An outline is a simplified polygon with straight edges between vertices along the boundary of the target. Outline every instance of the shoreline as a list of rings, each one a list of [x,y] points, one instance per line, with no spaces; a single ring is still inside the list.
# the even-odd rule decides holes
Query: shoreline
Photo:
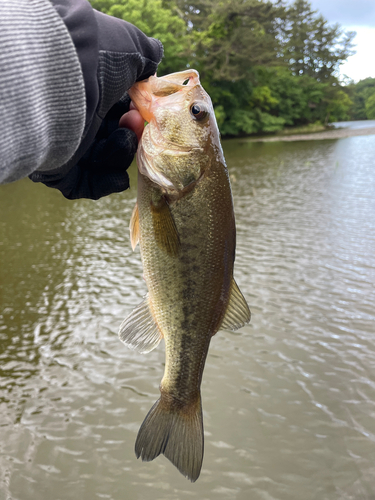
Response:
[[[248,138],[240,139],[240,141],[251,142],[276,142],[281,141],[285,142],[300,141],[321,140],[332,139],[338,139],[356,136],[375,135],[375,127],[368,127],[366,128],[358,128],[356,129],[344,128],[313,133],[301,134],[297,134],[281,136],[264,137]]]

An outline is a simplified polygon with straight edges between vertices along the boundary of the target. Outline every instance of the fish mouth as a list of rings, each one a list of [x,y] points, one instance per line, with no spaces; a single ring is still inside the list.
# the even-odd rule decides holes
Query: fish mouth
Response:
[[[166,97],[179,92],[186,92],[187,87],[192,87],[200,84],[199,75],[196,70],[193,69],[175,73],[161,77],[151,76],[147,79],[136,83],[129,89],[128,93],[132,101],[144,120],[150,122],[153,118],[155,109],[159,106],[158,101],[161,98]]]
[[[145,80],[136,83],[129,89],[128,93],[134,106],[139,112],[144,120],[149,123],[153,120],[155,111],[160,105],[159,100],[173,94],[190,92],[192,88],[200,85],[199,73],[193,69],[174,73],[161,77],[151,76]],[[164,142],[164,137],[160,132],[159,127],[155,127],[152,133],[149,129],[150,141],[154,143],[155,150],[160,148],[159,144],[168,144],[168,147],[163,146],[162,150],[166,149],[171,150],[176,154],[186,154],[197,148],[190,146],[184,146],[169,140]]]

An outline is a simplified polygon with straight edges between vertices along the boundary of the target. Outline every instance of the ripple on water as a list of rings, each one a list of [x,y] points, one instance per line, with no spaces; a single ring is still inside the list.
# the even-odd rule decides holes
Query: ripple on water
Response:
[[[323,498],[329,500],[373,499],[375,495],[375,351],[374,347],[375,301],[375,172],[373,168],[374,140],[369,136],[336,141],[254,144],[230,141],[224,145],[232,178],[237,224],[236,280],[249,301],[253,321],[239,332],[220,331],[212,340],[202,386],[205,429],[205,457],[200,480],[192,486],[162,457],[148,465],[135,460],[133,449],[138,426],[157,397],[164,361],[163,347],[145,356],[126,349],[116,337],[119,324],[146,292],[138,250],[131,253],[127,227],[135,200],[135,190],[98,201],[67,202],[55,191],[24,181],[0,188],[0,280],[2,308],[0,312],[0,497],[30,499],[62,498],[159,499],[212,498],[297,500]]]

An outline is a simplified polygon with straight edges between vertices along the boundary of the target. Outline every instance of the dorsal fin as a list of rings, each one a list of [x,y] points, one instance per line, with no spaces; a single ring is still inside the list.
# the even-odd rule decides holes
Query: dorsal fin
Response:
[[[142,353],[147,353],[154,349],[159,343],[162,338],[162,335],[152,315],[149,304],[149,298],[147,294],[145,299],[138,305],[122,323],[119,330],[119,336],[121,341],[131,349],[134,349]]]
[[[129,226],[131,243],[132,248],[134,252],[134,250],[139,241],[139,235],[140,231],[139,226],[139,215],[138,204],[136,201],[132,214]]]
[[[241,327],[250,322],[251,315],[249,307],[244,297],[238,287],[233,277],[232,279],[230,296],[228,304],[223,320],[221,324],[220,329],[226,329],[235,330]]]

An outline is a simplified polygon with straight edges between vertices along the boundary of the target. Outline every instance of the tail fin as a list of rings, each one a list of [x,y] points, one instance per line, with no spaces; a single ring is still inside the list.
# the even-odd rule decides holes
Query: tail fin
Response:
[[[162,397],[155,403],[147,415],[139,430],[135,446],[135,451],[137,458],[141,457],[142,461],[151,461],[163,453],[181,473],[194,483],[200,474],[203,458],[204,441],[203,436],[203,422],[200,394],[198,400],[187,408],[177,408],[171,405],[168,401],[164,401]]]

